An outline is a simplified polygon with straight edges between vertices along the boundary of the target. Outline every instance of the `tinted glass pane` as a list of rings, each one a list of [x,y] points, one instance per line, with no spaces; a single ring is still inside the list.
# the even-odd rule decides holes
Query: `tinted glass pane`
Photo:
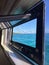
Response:
[[[13,41],[18,42],[25,45],[32,47],[36,47],[36,27],[37,19],[33,19],[35,20],[32,20],[20,25],[13,28],[13,35],[12,39]]]
[[[20,21],[22,20],[18,20],[16,21],[10,21],[11,25],[14,25]]]

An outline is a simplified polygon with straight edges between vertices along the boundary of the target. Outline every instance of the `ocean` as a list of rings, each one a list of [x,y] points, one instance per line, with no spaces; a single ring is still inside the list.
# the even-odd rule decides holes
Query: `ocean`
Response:
[[[36,47],[36,35],[34,34],[13,34],[13,36],[12,40],[20,43],[23,44],[28,45],[26,46]]]
[[[44,44],[44,65],[49,65],[49,33],[47,33],[46,35],[45,33]]]
[[[36,34],[13,34],[12,40],[16,42],[18,42],[22,44],[28,45],[28,46],[36,48]],[[47,34],[49,33],[45,34],[44,41],[44,65],[49,65],[49,34]]]

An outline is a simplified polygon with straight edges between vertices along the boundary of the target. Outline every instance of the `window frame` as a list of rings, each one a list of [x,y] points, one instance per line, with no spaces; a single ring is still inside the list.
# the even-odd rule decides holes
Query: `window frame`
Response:
[[[29,20],[27,20],[23,22],[22,21],[16,24],[14,27],[24,23],[30,20],[37,18],[37,29],[36,42],[36,48],[30,47],[23,44],[20,44],[16,42],[12,41],[12,35],[11,38],[12,45],[16,45],[20,47],[18,48],[22,47],[25,48],[29,50],[32,50],[33,52],[34,57],[32,58],[31,58],[22,52],[22,53],[28,57],[32,60],[33,60],[39,64],[40,65],[44,64],[43,63],[43,58],[44,46],[44,2],[43,1],[41,2],[40,3],[35,6],[37,7],[34,7],[24,13],[31,13],[32,15]],[[13,36],[13,31],[12,34]],[[19,51],[21,52],[20,49]],[[33,13],[34,13],[34,14],[33,15]],[[35,56],[36,56],[36,57],[35,58]]]

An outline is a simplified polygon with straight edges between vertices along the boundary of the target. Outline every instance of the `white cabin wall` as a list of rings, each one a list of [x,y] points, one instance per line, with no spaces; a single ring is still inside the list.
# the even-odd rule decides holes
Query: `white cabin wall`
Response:
[[[2,34],[1,43],[2,47],[4,43],[4,30],[2,30]]]
[[[12,32],[12,29],[10,28],[8,29],[7,30],[7,44],[10,44]]]
[[[2,36],[1,43],[2,47],[3,45],[7,45],[10,44],[11,37],[12,31],[12,29],[10,28],[8,29],[6,29],[2,30]]]

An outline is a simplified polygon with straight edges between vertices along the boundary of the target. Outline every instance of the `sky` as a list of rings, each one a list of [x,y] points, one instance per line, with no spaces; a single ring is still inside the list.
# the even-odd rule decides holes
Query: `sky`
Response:
[[[36,29],[37,19],[36,19],[29,21],[26,23],[20,25],[14,28],[13,32],[18,33],[36,33]]]
[[[29,22],[16,27],[15,27],[13,31],[17,33],[36,33],[36,25],[37,21],[36,23],[37,20],[35,19]],[[44,0],[45,6],[45,22],[44,20],[45,26],[45,33],[49,33],[49,0]]]
[[[49,0],[44,0],[45,4],[45,33],[49,33]]]

